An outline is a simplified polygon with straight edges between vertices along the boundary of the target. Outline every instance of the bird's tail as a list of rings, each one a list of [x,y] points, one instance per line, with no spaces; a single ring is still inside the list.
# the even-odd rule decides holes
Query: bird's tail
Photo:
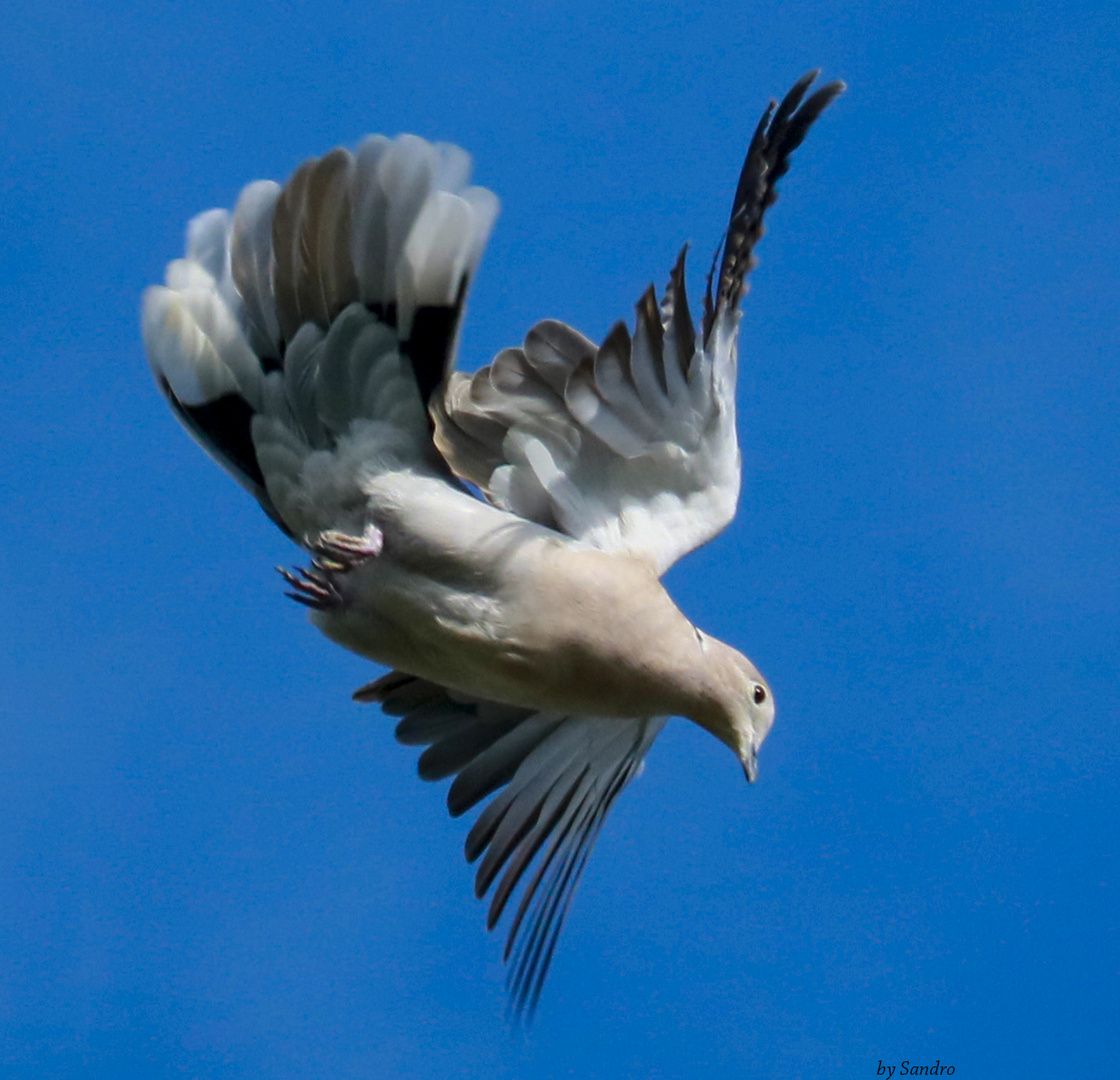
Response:
[[[816,90],[808,99],[803,101],[806,93],[819,74],[818,69],[801,76],[779,104],[773,99],[758,124],[741,171],[724,240],[717,250],[708,278],[704,306],[703,335],[705,343],[709,340],[714,325],[721,316],[736,311],[747,289],[746,278],[755,263],[753,249],[762,235],[764,213],[777,199],[776,183],[788,171],[790,155],[803,141],[809,129],[830,103],[847,88],[843,81],[833,81]]]
[[[465,294],[497,212],[497,198],[486,189],[468,186],[470,159],[462,149],[409,137],[370,136],[353,153],[340,149],[302,164],[284,187],[262,180],[245,187],[232,214],[216,209],[197,216],[188,226],[186,255],[168,265],[165,284],[145,291],[142,316],[143,337],[156,381],[184,426],[260,503],[285,532],[300,534],[303,523],[297,495],[305,462],[315,450],[334,454],[359,420],[378,446],[364,448],[367,459],[424,453],[428,442],[427,399],[444,378],[451,363]]]

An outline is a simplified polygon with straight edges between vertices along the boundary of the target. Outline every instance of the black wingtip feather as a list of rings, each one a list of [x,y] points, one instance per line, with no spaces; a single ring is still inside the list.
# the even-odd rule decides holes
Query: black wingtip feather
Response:
[[[511,948],[516,927],[512,928],[505,957],[515,954],[514,964],[507,979],[510,995],[509,1007],[515,1022],[528,1026],[532,1022],[563,924],[586,862],[601,829],[607,812],[633,773],[634,761],[624,760],[613,773],[601,798],[593,801],[576,825],[574,839],[566,845],[561,864],[552,875],[544,897],[536,903],[528,935]],[[559,847],[559,839],[551,851]]]
[[[657,300],[655,287],[650,284],[636,305],[637,326],[644,334],[652,355],[654,374],[662,394],[668,394],[668,386],[664,368],[664,329],[661,319],[661,312]]]
[[[447,795],[448,809],[456,816],[497,792],[473,823],[463,849],[469,862],[481,859],[475,874],[475,894],[479,898],[492,891],[486,922],[491,929],[517,904],[505,942],[505,957],[508,962],[509,1013],[516,1024],[526,1025],[532,1020],[570,904],[590,852],[613,803],[637,770],[665,718],[615,722],[543,713],[461,698],[441,686],[394,671],[358,690],[358,700],[379,701],[387,714],[401,717],[397,735],[404,743],[428,744],[420,760],[421,775],[430,778],[457,773]],[[581,732],[571,728],[554,743],[549,741],[564,724],[583,725]],[[646,302],[644,320],[652,317]]]
[[[819,74],[817,68],[802,76],[779,103],[771,101],[755,130],[739,177],[725,240],[717,251],[719,270],[717,278],[714,264],[708,278],[704,304],[704,341],[708,340],[719,314],[737,307],[746,290],[745,279],[754,265],[753,250],[762,234],[764,213],[777,199],[776,183],[788,171],[790,155],[802,142],[809,129],[827,107],[847,87],[841,80],[830,82],[805,99],[806,93]]]

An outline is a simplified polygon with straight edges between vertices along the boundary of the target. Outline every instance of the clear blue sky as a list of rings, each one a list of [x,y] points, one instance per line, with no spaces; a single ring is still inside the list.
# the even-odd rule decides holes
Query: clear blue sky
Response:
[[[1120,1056],[1116,773],[1120,638],[1119,39],[1110,3],[521,4],[285,3],[98,4],[8,0],[0,14],[0,492],[0,1075],[7,1077],[872,1077],[879,1062],[949,1062],[959,1077],[1105,1076]],[[272,564],[293,560],[293,548],[175,425],[148,375],[138,333],[139,294],[181,250],[184,222],[259,176],[282,179],[304,158],[373,131],[411,131],[465,145],[504,208],[470,303],[461,359],[476,367],[542,317],[561,317],[599,338],[692,239],[695,284],[723,225],[745,143],[766,100],[812,65],[851,84],[797,155],[772,217],[744,317],[740,406],[747,483],[736,525],[672,572],[669,584],[690,617],[753,657],[774,686],[780,712],[753,789],[723,746],[676,720],[612,815],[577,897],[534,1030],[524,1038],[504,1028],[499,940],[485,935],[460,848],[469,821],[447,821],[440,786],[421,784],[389,721],[348,698],[375,670],[320,638],[282,595]]]

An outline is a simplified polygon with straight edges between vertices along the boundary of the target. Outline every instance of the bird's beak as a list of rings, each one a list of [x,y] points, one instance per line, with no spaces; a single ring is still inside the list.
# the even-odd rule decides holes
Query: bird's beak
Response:
[[[749,746],[744,752],[741,758],[744,774],[748,782],[753,784],[757,781],[758,775],[758,762],[757,751],[754,746]]]

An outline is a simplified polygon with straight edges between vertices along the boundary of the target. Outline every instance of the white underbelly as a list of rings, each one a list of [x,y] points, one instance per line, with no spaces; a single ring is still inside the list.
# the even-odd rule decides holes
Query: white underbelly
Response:
[[[382,555],[359,569],[346,590],[349,601],[345,607],[315,615],[315,621],[332,640],[374,661],[477,697],[538,709],[623,716],[679,712],[682,702],[663,659],[679,652],[676,643],[694,644],[694,632],[649,571],[622,557],[593,552],[541,530],[511,546],[505,538],[491,536],[470,547],[467,559],[421,559],[413,548],[408,559],[394,559],[388,542]]]

